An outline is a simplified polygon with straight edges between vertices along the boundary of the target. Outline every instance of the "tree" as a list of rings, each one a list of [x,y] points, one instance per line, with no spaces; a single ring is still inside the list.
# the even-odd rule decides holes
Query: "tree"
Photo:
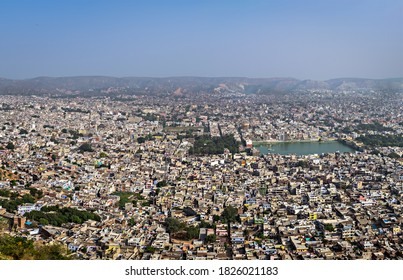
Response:
[[[220,216],[216,215],[213,215],[213,220],[214,222],[218,222],[220,220]]]
[[[85,152],[92,152],[94,151],[90,143],[86,143],[82,144],[79,148],[80,151]]]
[[[163,187],[167,186],[167,182],[164,180],[163,181],[159,181],[157,184],[157,188]]]
[[[8,235],[4,235],[0,237],[0,258],[10,259],[17,260],[33,260],[64,260],[71,259],[67,255],[67,250],[59,245],[43,245],[35,244],[34,241],[28,239],[23,237],[13,237]]]
[[[88,220],[100,221],[100,217],[96,214],[91,212],[85,211],[81,211],[73,208],[63,207],[65,208],[60,208],[56,206],[45,206],[39,211],[32,211],[23,215],[32,220],[38,221],[42,218],[48,220],[49,224],[56,226],[60,226],[65,223],[69,222],[78,223],[80,224]]]
[[[205,220],[201,220],[199,226],[201,228],[212,228],[213,226],[213,225],[206,221]]]
[[[35,188],[29,187],[26,188],[30,191],[30,195],[35,198],[39,198],[38,199],[42,198],[43,194],[43,191],[41,190],[39,190]]]
[[[151,246],[147,246],[145,249],[146,254],[147,253],[152,253],[150,254],[154,253],[156,249],[155,248]]]
[[[334,228],[332,224],[324,224],[324,229],[327,231],[333,232],[334,230]]]
[[[388,154],[388,157],[395,159],[396,159],[400,158],[399,154],[396,153],[396,152],[392,152]]]
[[[403,135],[399,134],[389,135],[374,134],[372,135],[362,135],[356,138],[356,140],[360,141],[366,145],[374,147],[381,146],[381,147],[394,146],[403,147]]]
[[[187,216],[193,216],[197,215],[197,211],[196,213],[192,208],[188,207],[185,207],[183,210],[184,214]]]
[[[39,260],[68,260],[72,258],[65,256],[68,254],[67,250],[60,245],[55,244],[53,245],[37,246],[34,255],[34,259]]]
[[[185,226],[185,225],[177,219],[176,218],[172,218],[170,217],[165,219],[165,225],[168,233],[174,233],[178,232],[186,227]]]
[[[136,223],[137,222],[133,219],[135,218],[130,218],[128,222],[129,226],[134,226]]]
[[[15,145],[11,142],[8,142],[7,146],[5,147],[10,150],[14,150],[15,149]]]
[[[27,240],[26,238],[18,237],[14,237],[7,235],[6,236],[2,236],[0,239],[0,253],[3,255],[8,256],[15,260],[18,260],[25,259],[29,251],[33,251],[34,248],[32,240]]]
[[[207,244],[212,243],[214,243],[216,240],[216,236],[215,234],[211,234],[206,237],[205,241]]]
[[[238,210],[235,208],[231,206],[229,206],[225,208],[221,215],[221,221],[229,223],[234,222],[237,220],[238,214]]]
[[[74,215],[71,217],[71,221],[74,223],[80,224],[82,222],[80,218],[76,215]]]
[[[239,152],[239,145],[241,144],[236,141],[233,135],[225,135],[221,137],[214,137],[203,135],[205,136],[200,136],[196,137],[194,143],[193,148],[190,148],[189,153],[194,154],[220,154],[224,153],[224,149],[228,149],[231,153],[235,153]]]
[[[195,239],[199,237],[199,228],[194,226],[190,226],[186,228],[187,238],[187,239],[191,240],[189,239]]]
[[[309,166],[307,161],[306,161],[301,160],[297,162],[297,166],[299,167],[306,168]]]
[[[48,220],[44,218],[40,218],[39,221],[40,224],[43,225],[48,225],[49,223],[49,221]]]
[[[99,155],[100,158],[104,158],[108,156],[105,152],[101,152]]]

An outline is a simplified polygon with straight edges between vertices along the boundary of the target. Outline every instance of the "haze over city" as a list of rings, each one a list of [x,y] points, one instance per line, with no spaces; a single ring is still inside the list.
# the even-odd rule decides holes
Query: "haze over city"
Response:
[[[403,5],[401,1],[288,1],[90,1],[17,1],[5,0],[0,2],[0,62],[0,78],[23,79],[41,76],[60,76],[105,75],[118,77],[131,76],[152,77],[185,76],[289,77],[320,80],[343,77],[382,78],[403,77]]]

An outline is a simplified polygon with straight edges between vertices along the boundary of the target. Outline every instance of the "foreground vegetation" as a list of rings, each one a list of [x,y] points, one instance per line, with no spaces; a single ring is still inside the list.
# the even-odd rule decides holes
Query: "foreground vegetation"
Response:
[[[35,242],[24,237],[15,237],[8,235],[4,235],[0,237],[0,260],[68,260],[72,258],[67,255],[68,251],[60,245],[41,245],[34,243]]]

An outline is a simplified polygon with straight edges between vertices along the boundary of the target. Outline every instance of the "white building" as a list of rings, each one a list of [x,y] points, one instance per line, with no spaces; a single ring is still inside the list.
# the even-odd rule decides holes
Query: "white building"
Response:
[[[28,204],[19,205],[18,208],[18,214],[23,215],[32,211],[40,211],[42,207],[41,205],[36,204],[32,204],[26,203]]]

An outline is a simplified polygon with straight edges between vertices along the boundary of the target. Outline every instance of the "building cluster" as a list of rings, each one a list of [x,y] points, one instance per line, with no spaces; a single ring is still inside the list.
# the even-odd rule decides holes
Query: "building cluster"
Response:
[[[306,93],[298,97],[232,96],[185,98],[141,96],[115,100],[111,98],[66,99],[30,97],[0,97],[0,189],[16,193],[21,197],[33,188],[44,194],[34,202],[21,204],[13,213],[0,208],[0,216],[11,221],[10,233],[48,242],[63,244],[79,258],[86,259],[370,259],[402,259],[403,243],[403,172],[402,147],[384,147],[376,154],[367,149],[353,153],[333,153],[303,156],[270,154],[262,155],[247,151],[256,142],[346,139],[353,141],[361,132],[353,128],[359,124],[379,123],[388,128],[382,133],[402,134],[403,128],[402,101],[363,97],[330,99],[326,94]],[[95,212],[101,219],[55,226],[27,219],[24,214],[40,210],[45,206],[66,207]],[[240,146],[239,153],[230,154],[227,150],[221,155],[193,155],[189,153],[196,137],[203,135],[217,136],[234,135]],[[170,232],[165,222],[169,217],[197,231],[197,236],[186,238],[178,232]],[[222,218],[224,209],[236,209],[236,217],[229,222]],[[385,156],[392,151],[401,156],[397,158]],[[12,198],[0,197],[4,201]]]

